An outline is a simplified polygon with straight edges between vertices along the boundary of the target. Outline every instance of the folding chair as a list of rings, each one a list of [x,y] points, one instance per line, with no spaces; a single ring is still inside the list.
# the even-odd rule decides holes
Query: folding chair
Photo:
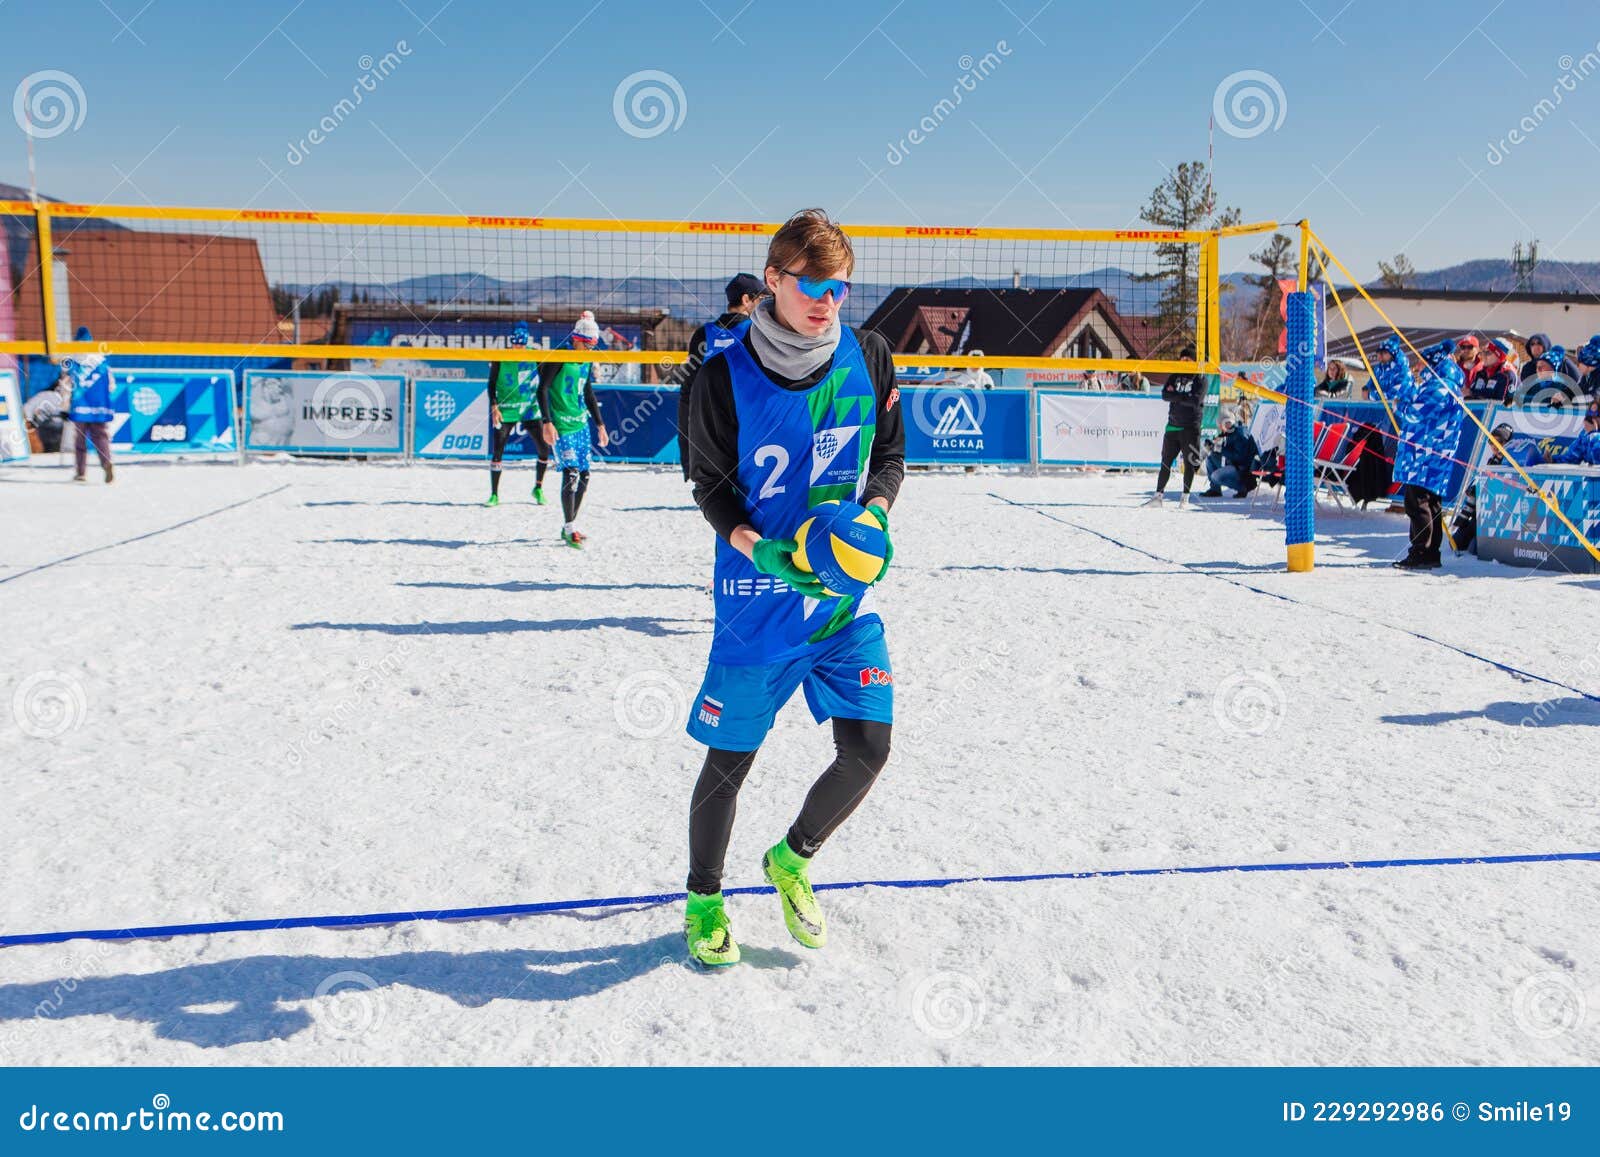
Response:
[[[1334,457],[1326,462],[1318,461],[1318,483],[1327,489],[1337,505],[1343,505],[1341,495],[1354,505],[1354,499],[1349,487],[1349,480],[1359,465],[1365,450],[1366,440],[1358,430],[1356,435],[1350,438],[1348,444],[1337,451]]]
[[[1327,423],[1314,443],[1314,492],[1328,485],[1343,466],[1344,444],[1350,427],[1347,421]],[[1330,489],[1335,498],[1336,503],[1340,501],[1337,492]]]

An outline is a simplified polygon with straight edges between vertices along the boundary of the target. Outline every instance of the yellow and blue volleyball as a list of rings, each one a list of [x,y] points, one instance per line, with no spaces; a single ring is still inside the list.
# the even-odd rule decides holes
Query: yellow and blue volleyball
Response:
[[[792,557],[799,568],[815,574],[832,597],[859,595],[876,581],[883,569],[887,546],[884,532],[877,519],[862,506],[850,501],[831,500],[813,507],[793,536],[799,547]]]

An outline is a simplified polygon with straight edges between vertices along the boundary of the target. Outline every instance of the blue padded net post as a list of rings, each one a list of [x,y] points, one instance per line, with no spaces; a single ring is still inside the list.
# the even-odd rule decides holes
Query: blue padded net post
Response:
[[[1314,297],[1310,291],[1287,294],[1287,374],[1284,391],[1287,396],[1285,420],[1285,492],[1287,561],[1289,571],[1308,571],[1313,568],[1315,524],[1313,423],[1314,355],[1316,347]]]

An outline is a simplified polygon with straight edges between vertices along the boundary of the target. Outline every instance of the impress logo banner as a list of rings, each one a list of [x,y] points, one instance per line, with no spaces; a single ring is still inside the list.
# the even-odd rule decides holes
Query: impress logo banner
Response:
[[[246,371],[244,384],[245,450],[320,453],[403,454],[405,449],[405,378],[400,376],[344,372],[302,372]]]
[[[1159,396],[1095,392],[1079,393],[1042,391],[1038,392],[1039,419],[1039,459],[1041,463],[1116,466],[1157,466],[1169,407]]]

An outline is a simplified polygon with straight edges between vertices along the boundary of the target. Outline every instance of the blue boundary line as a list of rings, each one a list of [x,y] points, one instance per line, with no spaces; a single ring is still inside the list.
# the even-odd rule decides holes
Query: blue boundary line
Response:
[[[118,941],[300,928],[343,928],[434,921],[488,919],[618,907],[650,907],[682,901],[686,893],[677,892],[409,912],[400,912],[208,922],[105,929],[0,935],[0,947],[58,943],[78,939]],[[1582,861],[1600,863],[1600,851],[1556,853],[1243,864],[953,877],[944,878],[869,880],[816,884],[815,891],[839,891],[875,887],[903,889],[940,889],[956,885],[977,883],[998,884],[1094,880],[1157,876],[1206,875],[1233,872],[1289,872],[1540,863]],[[724,895],[772,894],[769,885],[726,889]]]
[[[1029,510],[1051,520],[1091,535],[1152,560],[1176,567],[1186,572],[1217,580],[1239,588],[1298,606],[1350,619],[1371,626],[1383,627],[1440,647],[1495,668],[1519,678],[1541,683],[1570,692],[1592,702],[1600,703],[1600,696],[1567,684],[1476,653],[1449,642],[1402,627],[1363,617],[1352,612],[1303,601],[1281,593],[1258,587],[1229,576],[1201,570],[1122,541],[1108,534],[1055,515],[1035,505],[1018,501],[990,492],[988,496],[1013,507]]]

